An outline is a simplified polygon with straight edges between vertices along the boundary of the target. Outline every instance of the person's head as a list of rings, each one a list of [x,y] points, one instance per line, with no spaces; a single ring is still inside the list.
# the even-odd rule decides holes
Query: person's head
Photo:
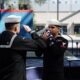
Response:
[[[48,23],[48,28],[50,32],[54,35],[56,35],[60,33],[60,28],[62,24],[60,24],[62,23],[55,19],[51,19],[53,20],[49,20]]]
[[[5,26],[6,30],[11,31],[17,33],[21,32],[20,31],[20,25],[21,17],[19,16],[14,15],[10,15],[6,17],[5,20]]]

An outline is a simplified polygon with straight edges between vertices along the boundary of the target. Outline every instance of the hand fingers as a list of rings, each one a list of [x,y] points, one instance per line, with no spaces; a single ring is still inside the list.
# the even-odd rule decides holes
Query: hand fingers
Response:
[[[31,28],[27,25],[23,25],[24,29],[28,32],[32,31],[31,30]]]

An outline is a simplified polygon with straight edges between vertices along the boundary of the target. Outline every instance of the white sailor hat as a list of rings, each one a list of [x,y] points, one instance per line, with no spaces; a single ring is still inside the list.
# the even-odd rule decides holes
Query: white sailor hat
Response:
[[[50,25],[54,25],[61,26],[63,24],[61,22],[56,19],[50,19],[52,20],[48,20],[46,26],[44,27],[48,27]]]
[[[12,15],[8,15],[10,16],[5,17],[5,23],[14,23],[22,21],[21,20],[21,16]]]

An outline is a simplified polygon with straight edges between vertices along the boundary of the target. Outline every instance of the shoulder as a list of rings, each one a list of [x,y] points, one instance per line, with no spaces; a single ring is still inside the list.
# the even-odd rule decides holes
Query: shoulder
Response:
[[[68,40],[61,36],[57,37],[57,39],[62,41],[63,42],[68,42]]]
[[[64,41],[69,41],[63,37],[60,38]]]

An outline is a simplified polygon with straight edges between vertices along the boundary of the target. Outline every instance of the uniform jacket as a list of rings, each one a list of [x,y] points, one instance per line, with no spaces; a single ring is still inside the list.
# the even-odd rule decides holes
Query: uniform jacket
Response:
[[[64,68],[64,53],[67,48],[68,42],[66,39],[60,36],[59,36],[55,38],[51,37],[49,37],[47,41],[46,40],[47,46],[47,48],[45,53],[44,54],[44,63],[43,61],[44,65],[43,71],[45,72],[43,72],[44,76],[43,75],[44,79],[42,80],[54,80],[52,79],[59,80],[63,80],[63,74],[64,70],[63,72]]]
[[[8,31],[5,31],[1,33],[0,36],[0,80],[26,80],[26,51],[29,50],[37,50],[35,49],[40,50],[45,50],[43,49],[47,46],[46,45],[40,37],[35,33],[32,34],[32,38],[36,39],[35,40],[31,39],[33,40],[28,39],[24,39],[21,37],[13,33]],[[12,39],[13,37],[13,41]]]

